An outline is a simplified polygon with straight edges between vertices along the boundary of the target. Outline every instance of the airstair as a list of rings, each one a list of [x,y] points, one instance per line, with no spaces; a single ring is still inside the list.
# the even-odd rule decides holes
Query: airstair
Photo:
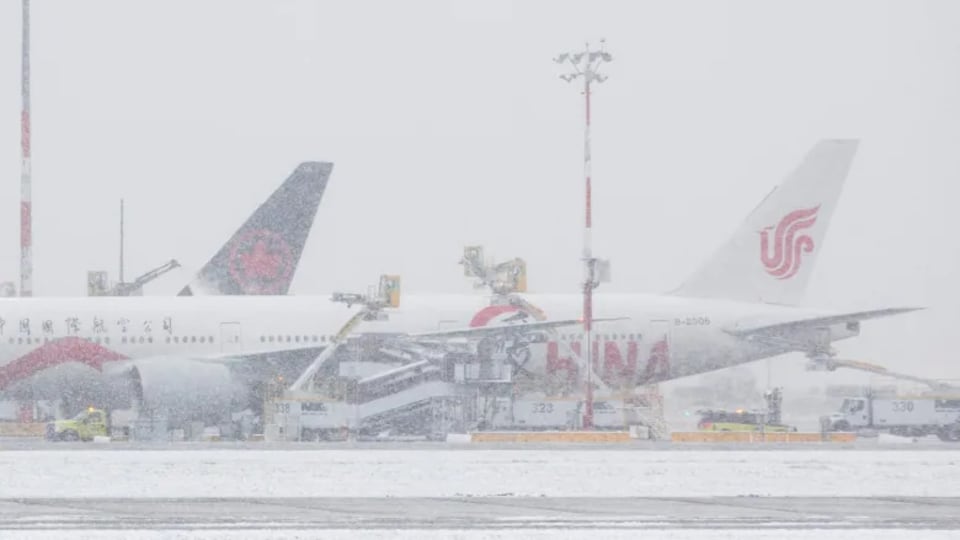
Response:
[[[371,435],[393,428],[401,427],[410,434],[425,434],[430,431],[431,411],[438,401],[457,399],[461,391],[455,383],[450,381],[441,367],[429,360],[420,360],[360,379],[347,380],[341,399],[322,399],[309,394],[289,394],[274,404],[278,407],[273,421],[284,426],[285,439],[305,439],[324,438],[343,431]]]

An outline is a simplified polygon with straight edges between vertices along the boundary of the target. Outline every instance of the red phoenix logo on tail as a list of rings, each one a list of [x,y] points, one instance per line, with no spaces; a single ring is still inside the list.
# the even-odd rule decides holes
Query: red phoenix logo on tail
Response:
[[[813,226],[816,222],[819,205],[808,209],[795,210],[782,218],[775,228],[774,234],[772,253],[770,244],[769,233],[775,227],[771,226],[760,231],[760,238],[761,260],[767,273],[781,280],[792,278],[800,270],[802,253],[811,253],[815,246],[814,240],[808,235],[798,233]]]

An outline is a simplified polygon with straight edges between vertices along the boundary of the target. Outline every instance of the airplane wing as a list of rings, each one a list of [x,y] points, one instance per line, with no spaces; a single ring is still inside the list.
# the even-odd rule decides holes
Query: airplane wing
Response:
[[[513,324],[490,325],[486,326],[455,329],[449,329],[418,333],[408,334],[407,337],[417,339],[480,338],[490,336],[498,336],[519,334],[537,331],[542,331],[583,324],[582,320],[574,319],[569,320],[541,321]],[[598,319],[594,318],[594,323],[622,320],[627,318],[606,318]]]
[[[769,337],[830,326],[838,324],[851,323],[906,313],[923,309],[916,307],[907,307],[903,308],[890,308],[855,312],[796,320],[780,323],[751,326],[740,326],[725,331],[732,335],[746,339]]]

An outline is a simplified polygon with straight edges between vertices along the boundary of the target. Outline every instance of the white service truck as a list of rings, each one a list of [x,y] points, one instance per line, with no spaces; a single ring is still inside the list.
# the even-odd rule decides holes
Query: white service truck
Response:
[[[521,399],[513,400],[505,399],[498,407],[497,413],[490,424],[493,429],[516,430],[565,430],[580,429],[582,422],[584,402],[573,399]],[[623,401],[594,401],[594,428],[604,430],[626,430]]]
[[[281,429],[280,438],[290,440],[340,440],[346,437],[346,428],[355,427],[356,421],[356,410],[354,406],[341,401],[327,401],[295,399],[274,401],[271,405],[273,409],[273,422]]]
[[[960,396],[942,397],[906,397],[900,398],[864,396],[845,398],[838,412],[821,419],[826,431],[851,431],[863,429],[883,430],[899,436],[924,436],[933,434],[945,441],[960,442]]]

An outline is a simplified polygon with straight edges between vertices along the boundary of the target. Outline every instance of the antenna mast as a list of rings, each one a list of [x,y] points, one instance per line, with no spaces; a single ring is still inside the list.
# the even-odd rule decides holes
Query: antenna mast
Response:
[[[21,235],[20,296],[32,296],[33,289],[32,241],[31,148],[30,137],[31,131],[30,108],[29,17],[29,0],[22,0],[22,62],[21,81],[22,101],[21,124],[21,149],[22,153],[21,172],[21,220],[20,229]]]

